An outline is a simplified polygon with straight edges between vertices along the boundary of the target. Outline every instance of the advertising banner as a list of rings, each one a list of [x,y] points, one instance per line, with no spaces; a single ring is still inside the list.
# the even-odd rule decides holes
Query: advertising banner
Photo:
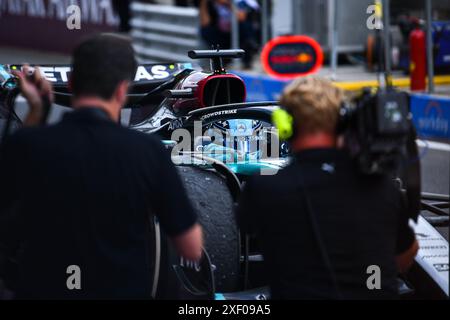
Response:
[[[112,0],[0,0],[0,45],[26,48],[31,49],[64,53],[70,53],[75,46],[83,37],[96,32],[109,32],[118,30],[119,20],[114,12]]]
[[[432,96],[424,94],[411,95],[411,111],[413,115],[413,121],[420,136],[424,137],[433,138],[450,139],[450,132],[449,128],[450,122],[450,98],[446,97]]]

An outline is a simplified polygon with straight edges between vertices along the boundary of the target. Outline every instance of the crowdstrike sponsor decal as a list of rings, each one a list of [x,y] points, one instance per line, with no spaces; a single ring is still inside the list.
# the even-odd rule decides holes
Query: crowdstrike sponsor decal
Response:
[[[230,110],[224,110],[215,112],[208,114],[205,115],[200,118],[202,121],[214,117],[222,116],[224,115],[237,114],[237,109],[234,109]]]

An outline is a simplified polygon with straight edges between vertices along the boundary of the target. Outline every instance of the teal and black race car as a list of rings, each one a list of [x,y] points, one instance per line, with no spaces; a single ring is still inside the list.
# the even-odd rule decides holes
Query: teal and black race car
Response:
[[[158,299],[269,299],[270,295],[262,270],[264,260],[254,239],[239,231],[233,212],[242,186],[249,176],[275,174],[290,162],[289,142],[280,141],[280,132],[274,125],[273,113],[280,108],[276,102],[247,103],[245,83],[237,76],[226,71],[223,66],[222,59],[239,58],[245,53],[241,50],[201,50],[188,52],[191,59],[211,59],[211,71],[196,71],[190,63],[146,64],[139,66],[125,107],[132,110],[129,123],[130,128],[150,134],[157,134],[170,151],[204,229],[205,239],[204,258],[198,263],[187,261],[176,255],[155,217],[152,225],[153,243],[151,255],[153,280],[152,297]],[[448,298],[448,241],[431,224],[448,223],[448,210],[443,203],[448,200],[448,195],[422,195],[422,208],[441,216],[439,220],[419,216],[415,228],[418,235],[425,235],[422,241],[434,240],[433,247],[445,248],[438,254],[429,246],[421,251],[416,259],[416,265],[407,277],[399,278],[399,288],[404,297],[435,298]],[[14,111],[14,101],[19,92],[15,78],[11,74],[12,70],[21,68],[21,65],[0,65],[0,121],[3,126],[1,133],[3,137],[21,126],[21,121]],[[70,66],[42,66],[40,70],[48,80],[53,82],[55,104],[69,107],[71,94],[68,88]],[[419,176],[419,164],[416,160],[413,175]],[[419,203],[420,193],[412,192],[414,200]],[[416,182],[415,189],[420,191],[420,177]],[[401,186],[408,191],[408,185]]]

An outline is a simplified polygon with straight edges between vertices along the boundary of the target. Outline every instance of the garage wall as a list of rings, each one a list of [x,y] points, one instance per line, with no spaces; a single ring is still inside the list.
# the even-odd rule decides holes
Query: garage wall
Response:
[[[71,52],[74,47],[84,36],[97,32],[104,32],[116,30],[118,25],[118,19],[113,11],[112,5],[110,0],[0,0],[0,46],[12,46],[32,49],[65,53]],[[79,6],[81,10],[81,30],[69,30],[67,27],[67,18],[71,15],[67,13],[67,9],[71,4],[75,4]]]

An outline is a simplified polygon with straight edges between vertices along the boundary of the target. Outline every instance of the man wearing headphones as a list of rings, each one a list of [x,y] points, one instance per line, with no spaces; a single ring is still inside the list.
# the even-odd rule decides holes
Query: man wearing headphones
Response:
[[[409,220],[400,191],[388,177],[370,177],[360,175],[347,152],[338,148],[338,137],[336,130],[339,118],[339,110],[343,100],[343,92],[327,80],[311,77],[296,80],[286,88],[279,103],[292,116],[294,125],[291,146],[294,154],[292,163],[276,175],[254,177],[247,182],[240,200],[237,216],[240,226],[246,233],[256,235],[262,250],[273,299],[391,299],[397,297],[397,276],[411,265],[418,248],[413,231],[408,224]],[[374,269],[379,270],[379,285],[372,286],[369,279]]]

